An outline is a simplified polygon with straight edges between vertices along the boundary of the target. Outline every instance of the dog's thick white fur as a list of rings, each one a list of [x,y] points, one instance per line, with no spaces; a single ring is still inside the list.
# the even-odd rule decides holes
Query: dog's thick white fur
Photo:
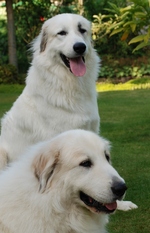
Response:
[[[19,160],[14,162],[11,166],[1,173],[0,178],[0,232],[3,233],[89,233],[105,233],[105,226],[108,221],[108,213],[113,212],[116,208],[116,200],[122,198],[125,192],[126,188],[124,181],[110,164],[109,145],[108,141],[91,132],[83,130],[72,130],[67,132],[63,133],[49,141],[40,143],[34,146]]]
[[[35,41],[33,45],[34,54],[32,64],[29,70],[26,82],[26,86],[23,92],[14,104],[10,111],[6,114],[2,120],[2,124],[0,143],[0,161],[1,167],[7,163],[17,159],[28,146],[41,141],[49,139],[60,133],[71,129],[75,129],[79,128],[93,131],[97,133],[99,132],[99,117],[97,105],[97,100],[95,88],[95,82],[98,74],[99,66],[99,59],[91,44],[91,35],[90,24],[86,19],[81,16],[72,14],[62,14],[54,17],[45,22],[43,26],[40,34]],[[66,59],[70,58],[70,62],[74,68],[72,73],[69,69],[62,60],[66,55]],[[87,72],[81,77],[75,77],[78,68],[82,74],[82,72]],[[80,51],[79,53],[74,50],[75,44]],[[83,64],[82,57],[84,57],[85,65]],[[84,52],[81,51],[84,50],[84,46],[86,46]]]
[[[13,105],[10,111],[3,117],[1,125],[0,148],[0,169],[2,169],[9,163],[17,159],[25,151],[27,147],[38,142],[50,139],[62,132],[72,129],[83,129],[92,131],[98,134],[100,121],[98,111],[95,84],[99,69],[99,59],[91,43],[91,23],[81,16],[73,14],[60,14],[46,21],[43,26],[40,34],[33,44],[33,57],[32,64],[29,70],[25,88],[22,93]],[[122,207],[118,207],[126,210],[134,207],[130,201]]]

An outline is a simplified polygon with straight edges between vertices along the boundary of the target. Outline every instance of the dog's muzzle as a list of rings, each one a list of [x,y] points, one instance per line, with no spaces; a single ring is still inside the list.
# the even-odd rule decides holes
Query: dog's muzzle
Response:
[[[90,196],[81,191],[80,192],[80,198],[88,208],[89,209],[93,212],[94,212],[98,213],[103,212],[107,214],[113,213],[116,209],[117,208],[117,204],[116,200],[120,200],[122,199],[124,194],[127,189],[126,184],[123,182],[114,182],[111,188],[112,192],[114,196],[113,201],[110,203],[102,203],[96,200]]]
[[[104,203],[99,202],[93,198],[81,191],[80,194],[80,199],[85,203],[83,204],[87,205],[92,212],[94,212],[98,213],[103,212],[107,214],[113,213],[116,209],[117,208],[117,204],[116,201],[115,201],[111,203],[104,204]]]
[[[86,74],[86,69],[84,56],[83,56],[86,50],[86,45],[83,43],[78,43],[80,42],[73,44],[73,49],[76,55],[74,57],[70,57],[72,58],[66,56],[62,53],[60,53],[60,56],[65,65],[66,65],[75,76],[80,77],[84,76],[85,72]]]

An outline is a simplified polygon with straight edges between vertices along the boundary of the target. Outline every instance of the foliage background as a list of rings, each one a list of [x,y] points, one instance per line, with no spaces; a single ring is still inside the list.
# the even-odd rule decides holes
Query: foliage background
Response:
[[[19,73],[26,73],[31,61],[31,55],[29,51],[30,44],[32,41],[38,34],[44,21],[57,14],[66,12],[83,14],[87,18],[92,21],[93,35],[95,47],[99,54],[102,60],[102,68],[99,77],[102,78],[116,78],[122,80],[123,77],[127,77],[127,80],[132,78],[145,76],[150,74],[149,58],[150,52],[149,40],[150,32],[150,13],[149,0],[139,1],[141,0],[110,0],[110,2],[106,0],[83,0],[83,7],[80,0],[60,0],[56,1],[52,0],[14,0],[13,6],[15,19],[16,36],[17,44],[17,55],[18,59]],[[7,33],[6,17],[0,17],[0,65],[8,63]],[[137,44],[143,43],[143,39],[147,46],[133,52],[137,46]],[[141,41],[136,37],[142,34]],[[136,66],[135,64],[135,60],[137,60]]]

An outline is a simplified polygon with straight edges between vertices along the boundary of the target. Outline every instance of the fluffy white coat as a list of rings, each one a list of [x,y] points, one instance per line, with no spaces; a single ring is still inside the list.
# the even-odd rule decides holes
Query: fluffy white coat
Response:
[[[95,199],[103,205],[107,205],[112,202],[116,205],[117,196],[112,191],[112,186],[125,185],[124,181],[110,163],[109,147],[109,142],[93,133],[82,130],[73,130],[68,132],[63,133],[50,141],[40,143],[31,148],[21,159],[15,162],[0,175],[0,232],[3,233],[92,233],[105,233],[105,226],[108,221],[108,214],[93,207],[90,207],[83,202],[80,197],[80,191],[81,191]]]

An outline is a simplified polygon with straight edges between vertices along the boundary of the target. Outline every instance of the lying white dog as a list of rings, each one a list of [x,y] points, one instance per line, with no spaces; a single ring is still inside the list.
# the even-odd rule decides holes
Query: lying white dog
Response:
[[[60,135],[51,140],[38,144],[29,150],[26,155],[19,160],[15,162],[0,175],[0,233],[90,233],[105,233],[105,226],[108,221],[108,214],[114,212],[117,206],[116,201],[122,199],[126,190],[126,186],[124,181],[110,164],[109,143],[104,139],[91,132],[80,130],[71,130]]]
[[[72,129],[84,129],[99,133],[99,118],[95,86],[95,82],[97,78],[99,67],[99,59],[91,43],[91,35],[90,22],[81,16],[73,14],[60,14],[46,21],[43,26],[40,34],[35,41],[33,45],[33,51],[34,51],[32,64],[29,70],[24,91],[16,101],[10,111],[6,114],[2,120],[2,124],[0,142],[0,169],[2,169],[9,163],[17,159],[25,151],[27,147],[41,141],[50,139],[62,132]],[[136,206],[130,202],[125,202],[117,206],[120,209],[127,210]]]

